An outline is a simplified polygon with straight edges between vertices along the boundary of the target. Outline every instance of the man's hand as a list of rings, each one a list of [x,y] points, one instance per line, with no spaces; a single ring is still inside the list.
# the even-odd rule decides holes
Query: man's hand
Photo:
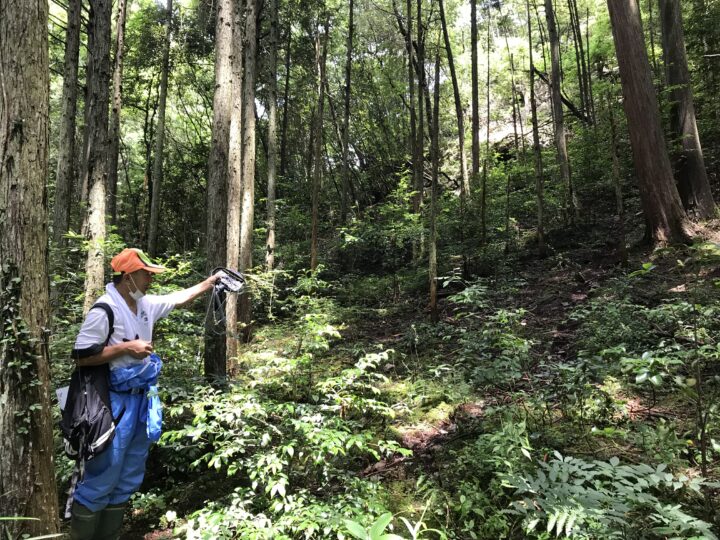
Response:
[[[125,343],[126,348],[126,352],[134,358],[138,359],[142,359],[146,357],[152,353],[154,349],[153,348],[152,342],[151,342],[138,339],[131,341]]]

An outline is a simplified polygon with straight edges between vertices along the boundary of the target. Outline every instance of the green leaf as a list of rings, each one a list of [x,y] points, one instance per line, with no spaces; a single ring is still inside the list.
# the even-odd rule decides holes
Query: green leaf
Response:
[[[379,537],[392,520],[393,514],[388,512],[380,516],[373,524],[370,529],[370,535],[372,539]]]
[[[350,520],[344,520],[344,524],[350,533],[353,537],[359,540],[369,540],[369,536],[365,529],[358,523],[354,521]]]

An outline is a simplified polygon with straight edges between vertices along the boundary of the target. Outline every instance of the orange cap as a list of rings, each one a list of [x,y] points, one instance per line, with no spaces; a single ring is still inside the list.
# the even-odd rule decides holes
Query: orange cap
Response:
[[[166,268],[153,263],[147,255],[142,250],[135,248],[126,248],[114,257],[111,261],[111,266],[115,274],[128,273],[143,269],[153,273],[159,273],[164,272]]]

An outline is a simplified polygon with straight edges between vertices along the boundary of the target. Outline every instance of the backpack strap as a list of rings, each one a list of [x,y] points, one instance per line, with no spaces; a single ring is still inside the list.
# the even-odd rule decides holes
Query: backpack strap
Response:
[[[106,312],[108,320],[109,327],[107,336],[104,344],[95,344],[83,349],[73,349],[71,353],[71,357],[76,360],[78,360],[99,354],[108,343],[114,331],[114,313],[109,304],[102,302],[97,302],[89,309],[100,309]]]

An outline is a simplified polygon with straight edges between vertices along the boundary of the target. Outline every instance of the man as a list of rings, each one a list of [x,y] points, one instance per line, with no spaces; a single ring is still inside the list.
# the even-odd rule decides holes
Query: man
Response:
[[[110,447],[85,464],[83,479],[75,487],[71,512],[71,538],[77,540],[107,540],[119,538],[126,504],[130,497],[140,486],[143,479],[150,443],[159,437],[159,402],[153,389],[162,363],[153,352],[152,335],[154,323],[168,314],[174,307],[186,305],[202,294],[212,289],[218,278],[217,274],[189,288],[166,295],[146,295],[155,274],[165,271],[164,267],[154,264],[141,250],[127,248],[112,259],[113,281],[106,286],[106,293],[96,301],[107,304],[112,310],[114,321],[112,332],[108,339],[110,329],[108,315],[103,309],[90,309],[75,342],[73,354],[78,366],[94,366],[108,363],[110,368],[110,398],[113,417],[117,419],[115,434]]]

